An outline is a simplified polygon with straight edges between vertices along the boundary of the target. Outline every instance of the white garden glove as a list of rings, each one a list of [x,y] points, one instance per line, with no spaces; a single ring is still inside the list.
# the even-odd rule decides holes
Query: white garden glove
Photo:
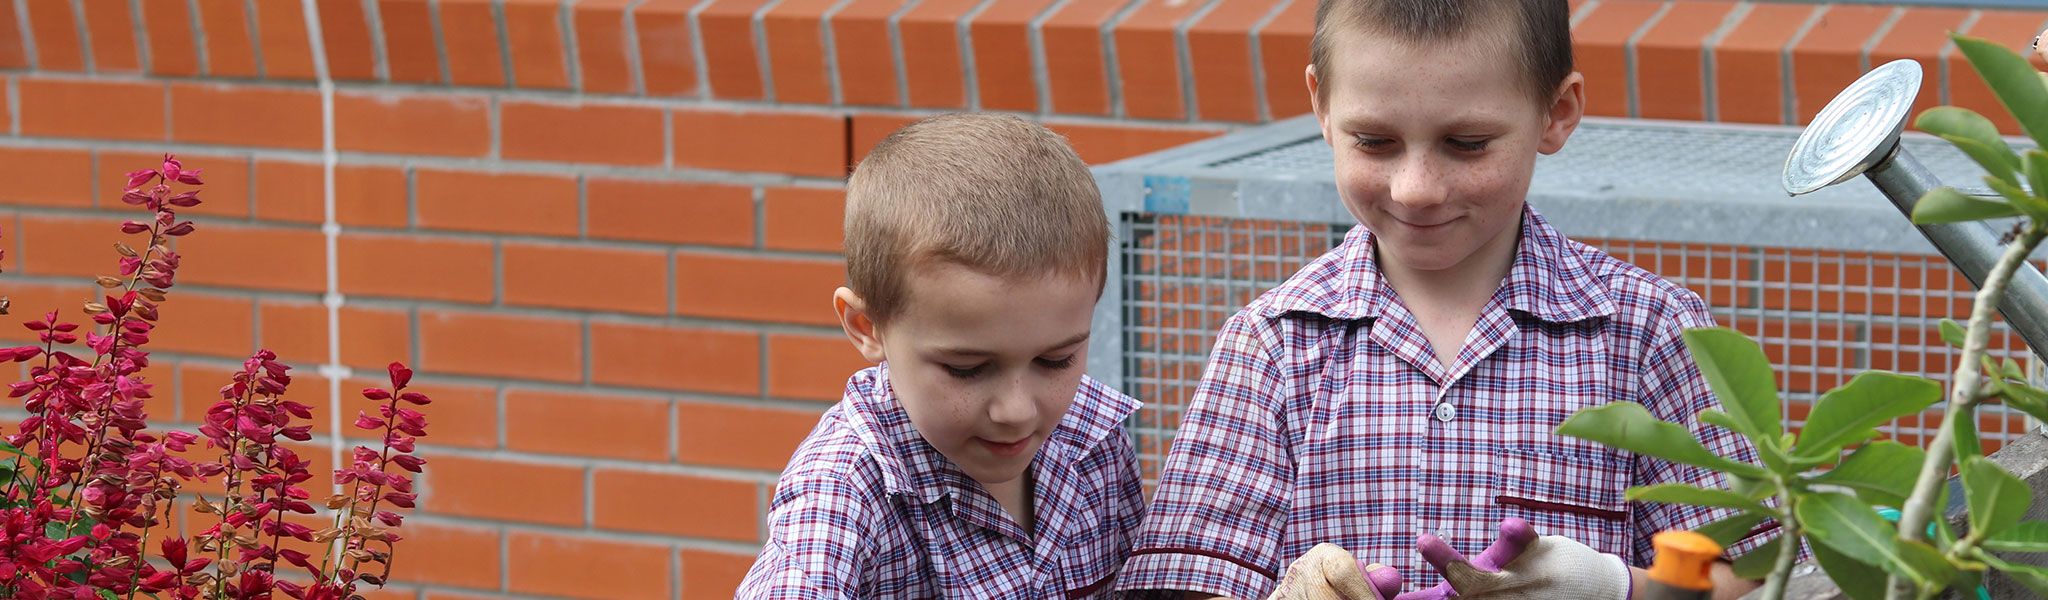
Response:
[[[1398,572],[1390,567],[1363,564],[1341,546],[1322,542],[1291,563],[1276,589],[1266,600],[1386,600],[1395,596],[1399,589],[1401,578]]]
[[[1530,523],[1520,518],[1508,518],[1500,525],[1500,537],[1474,560],[1468,560],[1440,538],[1425,534],[1418,541],[1418,551],[1446,580],[1443,584],[1402,598],[1439,598],[1456,597],[1469,600],[1535,600],[1542,599],[1627,600],[1632,592],[1631,570],[1619,556],[1601,553],[1585,545],[1561,536],[1538,536]]]

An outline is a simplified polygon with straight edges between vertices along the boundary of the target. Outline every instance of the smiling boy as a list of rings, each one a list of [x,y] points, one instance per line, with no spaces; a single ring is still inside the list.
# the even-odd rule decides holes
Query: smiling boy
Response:
[[[1566,0],[1323,0],[1318,7],[1307,84],[1322,136],[1332,149],[1338,198],[1360,224],[1343,243],[1243,309],[1225,324],[1164,466],[1161,482],[1119,588],[1181,590],[1189,597],[1265,598],[1286,562],[1325,541],[1401,571],[1414,598],[1629,598],[1661,530],[1694,528],[1733,513],[1722,509],[1626,502],[1627,487],[1671,482],[1723,489],[1719,473],[1630,454],[1550,432],[1577,409],[1629,400],[1694,431],[1718,454],[1753,463],[1755,450],[1725,430],[1700,425],[1694,415],[1717,404],[1681,342],[1681,331],[1714,323],[1696,294],[1558,233],[1525,201],[1537,156],[1560,151],[1583,116],[1585,81],[1573,68]],[[1716,564],[1717,595],[1731,598],[1755,586]],[[1476,562],[1460,557],[1495,542],[1496,530],[1503,541]],[[1755,535],[1729,549],[1737,556],[1766,539]],[[1454,576],[1448,586],[1424,567]]]
[[[1139,403],[1083,375],[1093,308],[1105,283],[1109,228],[1097,188],[1086,166],[1058,135],[1018,117],[949,114],[910,124],[879,143],[852,175],[847,188],[845,251],[849,283],[831,296],[844,331],[859,353],[878,365],[858,372],[800,447],[779,480],[768,517],[769,539],[739,589],[738,598],[1089,598],[1123,596],[1109,588],[1145,510],[1134,450],[1120,425]]]

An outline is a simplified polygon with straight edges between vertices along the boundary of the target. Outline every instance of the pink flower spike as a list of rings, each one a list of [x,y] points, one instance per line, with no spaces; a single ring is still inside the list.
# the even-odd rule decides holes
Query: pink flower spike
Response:
[[[121,232],[128,234],[137,234],[149,231],[149,225],[134,221],[125,221],[121,227]],[[136,259],[138,263],[139,265],[139,259]]]
[[[139,188],[149,183],[159,175],[158,171],[151,169],[145,169],[126,173],[125,175],[128,179],[127,188]]]
[[[195,228],[191,221],[183,221],[165,230],[164,234],[170,236],[183,236],[193,232]]]
[[[362,395],[367,399],[381,401],[392,398],[389,392],[380,388],[367,388],[362,391]]]
[[[388,369],[394,391],[401,390],[407,386],[413,374],[412,370],[408,368],[400,362],[394,362],[389,365]]]
[[[201,201],[198,197],[199,191],[195,190],[181,193],[168,198],[166,202],[179,207],[191,207],[199,205]]]
[[[400,400],[416,405],[426,405],[431,402],[430,398],[423,394],[416,392],[406,392],[400,395]]]
[[[383,429],[385,425],[384,421],[375,418],[364,412],[359,411],[359,417],[355,420],[354,425],[359,428],[373,431]]]
[[[192,185],[203,185],[200,174],[204,169],[193,169],[193,170],[181,172],[175,179],[181,183]]]

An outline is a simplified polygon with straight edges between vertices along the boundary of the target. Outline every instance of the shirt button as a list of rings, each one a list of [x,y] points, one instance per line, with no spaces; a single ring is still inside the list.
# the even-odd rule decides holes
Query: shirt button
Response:
[[[1439,421],[1446,422],[1452,421],[1456,415],[1456,409],[1450,402],[1441,402],[1434,407],[1433,414],[1434,418]]]

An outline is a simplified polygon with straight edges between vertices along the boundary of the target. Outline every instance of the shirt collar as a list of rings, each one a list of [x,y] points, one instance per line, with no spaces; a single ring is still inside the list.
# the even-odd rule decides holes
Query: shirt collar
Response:
[[[1498,294],[1504,307],[1550,322],[1570,322],[1613,315],[1618,308],[1600,284],[1600,277],[1579,253],[1587,249],[1553,229],[1535,209],[1525,203],[1521,235],[1511,269]],[[1354,227],[1338,247],[1312,262],[1270,293],[1259,314],[1268,319],[1290,312],[1304,312],[1341,320],[1377,319],[1394,293],[1385,280],[1373,252],[1375,237],[1364,226]]]

